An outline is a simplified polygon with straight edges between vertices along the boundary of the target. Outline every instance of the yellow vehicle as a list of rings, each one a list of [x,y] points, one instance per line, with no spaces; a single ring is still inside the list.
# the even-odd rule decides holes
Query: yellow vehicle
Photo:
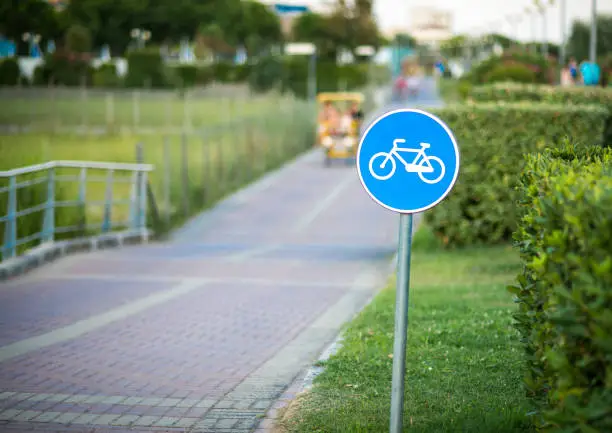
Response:
[[[349,164],[356,154],[361,126],[363,119],[363,114],[361,106],[364,100],[364,95],[360,93],[342,92],[318,93],[317,98],[319,103],[317,145],[322,147],[325,153],[325,165],[329,165],[332,159],[345,159]]]

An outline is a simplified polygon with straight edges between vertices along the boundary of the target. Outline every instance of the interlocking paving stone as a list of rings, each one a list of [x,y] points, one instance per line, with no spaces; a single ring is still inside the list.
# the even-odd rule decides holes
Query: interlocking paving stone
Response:
[[[118,418],[112,421],[111,424],[113,425],[124,426],[128,426],[135,422],[139,417],[140,416],[132,415],[123,415]]]
[[[66,280],[62,281],[48,280],[41,280],[22,285],[16,290],[0,290],[0,315],[3,319],[4,325],[0,327],[0,346],[57,329],[124,303],[161,290],[165,288],[165,284],[153,282],[126,282],[116,281],[111,285],[105,282],[85,278],[80,280]],[[27,308],[22,307],[27,304]]]
[[[160,420],[160,417],[156,416],[141,416],[134,421],[134,425],[137,426],[143,426],[147,427],[155,425],[158,420]]]

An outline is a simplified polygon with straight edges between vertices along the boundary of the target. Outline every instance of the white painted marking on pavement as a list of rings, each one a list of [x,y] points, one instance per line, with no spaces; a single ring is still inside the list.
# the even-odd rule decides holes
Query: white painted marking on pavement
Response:
[[[156,293],[133,302],[128,303],[100,314],[76,322],[72,324],[38,336],[29,338],[0,347],[0,362],[55,344],[70,340],[92,331],[96,330],[104,326],[136,314],[158,305],[166,302],[195,290],[203,286],[201,281],[185,281],[164,292]]]
[[[338,184],[324,200],[320,201],[318,205],[308,213],[301,218],[293,229],[293,233],[297,233],[301,232],[305,229],[323,212],[327,209],[342,191],[348,187],[352,183],[358,179],[354,173],[350,173],[342,182]]]

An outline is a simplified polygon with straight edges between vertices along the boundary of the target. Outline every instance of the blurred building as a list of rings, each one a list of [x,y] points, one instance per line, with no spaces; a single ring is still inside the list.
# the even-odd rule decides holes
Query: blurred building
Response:
[[[325,15],[331,13],[335,4],[335,0],[258,0],[262,3],[269,6],[279,17],[283,34],[288,35],[291,33],[292,27],[295,20],[300,14],[307,12],[312,12]]]
[[[452,37],[452,12],[445,10],[426,6],[416,7],[411,9],[409,17],[409,24],[408,33],[416,39],[418,44],[429,46],[433,48],[437,48],[441,42]]]

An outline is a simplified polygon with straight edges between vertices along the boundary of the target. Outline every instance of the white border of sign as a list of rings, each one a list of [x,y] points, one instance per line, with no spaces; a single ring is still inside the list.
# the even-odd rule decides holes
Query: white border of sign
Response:
[[[363,134],[360,140],[356,156],[356,164],[359,179],[363,187],[370,197],[378,204],[388,210],[402,214],[410,214],[419,213],[434,207],[442,201],[450,192],[453,188],[458,177],[460,165],[460,151],[453,133],[447,125],[440,119],[432,114],[420,109],[412,108],[402,108],[393,110],[383,114],[377,118],[371,123]],[[453,145],[457,156],[456,169],[451,182],[448,188],[437,201],[425,207],[408,212],[388,206],[378,200],[370,191],[367,187],[363,179],[359,164],[360,158],[360,154],[363,142],[369,131],[381,120],[391,115],[400,112],[412,112],[422,114],[433,120],[442,126],[451,139]]]

